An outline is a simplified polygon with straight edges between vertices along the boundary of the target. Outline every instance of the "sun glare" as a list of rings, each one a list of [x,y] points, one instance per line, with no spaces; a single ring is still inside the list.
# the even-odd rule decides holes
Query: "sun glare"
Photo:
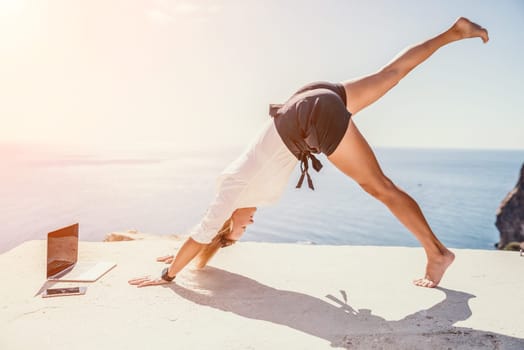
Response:
[[[0,16],[5,17],[7,17],[19,14],[22,12],[26,5],[26,1],[24,0],[0,0]]]

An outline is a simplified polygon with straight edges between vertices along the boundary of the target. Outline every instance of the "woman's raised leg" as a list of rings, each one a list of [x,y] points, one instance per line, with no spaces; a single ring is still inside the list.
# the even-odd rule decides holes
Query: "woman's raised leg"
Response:
[[[354,115],[377,100],[398,83],[403,77],[433,54],[436,50],[445,45],[458,40],[469,38],[479,37],[485,43],[489,40],[487,30],[465,18],[461,17],[447,30],[436,36],[419,44],[409,47],[400,53],[377,72],[368,76],[341,82],[345,87],[347,98],[347,108]]]

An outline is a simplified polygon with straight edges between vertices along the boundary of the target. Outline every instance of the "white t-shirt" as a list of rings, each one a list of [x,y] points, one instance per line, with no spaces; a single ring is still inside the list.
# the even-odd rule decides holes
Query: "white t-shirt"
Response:
[[[269,118],[264,127],[254,140],[237,159],[228,165],[217,178],[216,187],[216,196],[208,208],[201,222],[192,228],[190,232],[190,237],[200,243],[210,243],[226,220],[231,217],[232,213],[239,208],[265,206],[272,204],[278,201],[284,191],[293,170],[299,161],[291,152],[283,142],[276,129],[273,118]]]

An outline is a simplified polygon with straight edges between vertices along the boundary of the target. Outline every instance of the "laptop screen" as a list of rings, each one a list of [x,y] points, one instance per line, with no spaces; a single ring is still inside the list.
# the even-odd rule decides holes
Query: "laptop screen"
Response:
[[[78,223],[73,225],[48,233],[47,244],[47,278],[51,277],[71,267],[77,262],[78,256],[78,230],[79,226]]]

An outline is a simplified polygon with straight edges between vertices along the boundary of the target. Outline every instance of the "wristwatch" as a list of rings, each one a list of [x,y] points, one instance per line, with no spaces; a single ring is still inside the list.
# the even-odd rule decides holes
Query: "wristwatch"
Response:
[[[169,273],[169,268],[167,267],[162,270],[161,278],[165,281],[170,282],[172,282],[176,277],[176,275],[172,277],[169,276],[168,271]]]

